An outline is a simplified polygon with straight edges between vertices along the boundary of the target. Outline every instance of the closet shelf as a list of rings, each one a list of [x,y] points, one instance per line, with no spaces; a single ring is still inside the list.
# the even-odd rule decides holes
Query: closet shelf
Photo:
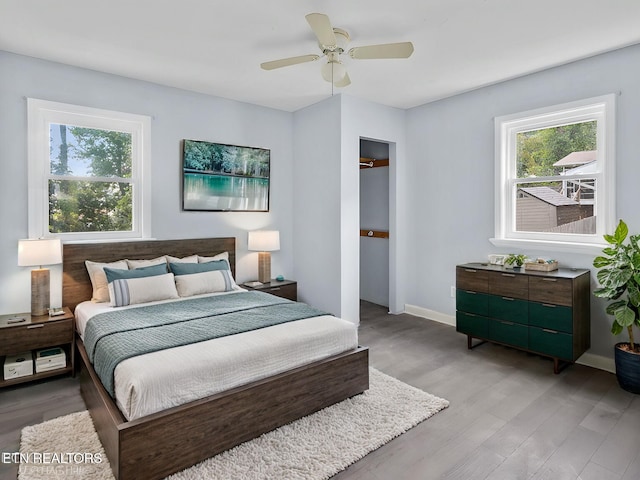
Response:
[[[360,236],[368,237],[381,238],[389,238],[389,232],[387,231],[371,230],[365,230],[361,229],[360,232]]]
[[[372,168],[381,167],[389,167],[389,158],[383,159],[377,159],[364,157],[360,157],[360,169]]]

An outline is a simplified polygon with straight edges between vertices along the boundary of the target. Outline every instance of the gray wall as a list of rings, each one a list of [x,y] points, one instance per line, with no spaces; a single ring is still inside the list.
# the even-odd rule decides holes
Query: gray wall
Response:
[[[304,301],[335,315],[342,315],[341,300],[342,296],[340,234],[341,199],[340,186],[341,171],[340,122],[341,98],[337,96],[294,113],[294,134],[293,141],[296,160],[294,164],[294,221],[293,225],[295,241],[294,250],[295,265],[294,278],[298,281],[300,301]],[[348,319],[357,323],[359,316]]]
[[[301,288],[301,299],[355,323],[359,322],[360,276],[360,172],[358,162],[361,138],[376,139],[392,144],[389,154],[394,166],[390,169],[389,194],[390,216],[390,229],[399,232],[390,243],[390,267],[389,272],[390,310],[396,312],[404,310],[405,248],[401,248],[404,240],[405,217],[395,214],[405,202],[403,184],[405,180],[405,111],[368,102],[345,95],[337,95],[294,113],[294,202],[295,276]]]
[[[159,239],[236,236],[238,259],[237,280],[244,281],[257,277],[257,253],[246,251],[247,230],[263,228],[278,229],[281,233],[281,250],[272,254],[272,273],[293,277],[292,201],[293,197],[292,115],[285,112],[185,91],[12,54],[0,51],[0,160],[3,173],[3,187],[0,195],[0,313],[30,311],[30,269],[17,266],[17,240],[27,237],[27,134],[26,99],[30,97],[151,116],[152,200],[152,236]],[[257,146],[271,149],[271,193],[269,213],[196,212],[181,212],[180,186],[181,182],[181,139],[195,139],[249,146]],[[61,268],[55,265],[52,269],[52,304],[61,304]]]
[[[456,304],[450,294],[450,286],[455,284],[454,266],[459,263],[483,259],[490,253],[501,253],[488,240],[494,236],[494,117],[611,93],[617,93],[616,168],[616,187],[617,217],[626,220],[632,232],[640,232],[640,194],[637,185],[640,174],[640,134],[640,46],[634,46],[555,68],[412,109],[407,112],[407,133],[409,166],[410,172],[406,186],[409,199],[406,215],[414,220],[408,231],[410,257],[407,287],[407,304],[453,316]],[[592,323],[591,354],[612,357],[614,342],[623,340],[609,333],[611,321],[604,313],[604,303],[592,297]],[[555,256],[563,266],[591,268],[593,256],[565,253],[526,251],[531,256]],[[595,275],[591,283],[595,288]]]
[[[342,99],[342,199],[341,210],[343,269],[343,309],[353,314],[359,313],[359,283],[360,279],[359,258],[360,199],[359,188],[360,175],[358,162],[361,139],[372,139],[389,144],[389,229],[391,233],[389,241],[389,312],[396,313],[404,311],[406,302],[406,284],[408,264],[407,238],[408,226],[411,221],[404,213],[407,200],[405,188],[408,162],[406,146],[406,114],[404,110],[387,107],[344,95]]]

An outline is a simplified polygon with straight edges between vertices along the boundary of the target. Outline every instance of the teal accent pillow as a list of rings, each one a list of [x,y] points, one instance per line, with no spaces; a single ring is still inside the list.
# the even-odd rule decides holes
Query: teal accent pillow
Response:
[[[203,263],[169,263],[170,271],[175,275],[187,275],[212,271],[229,270],[229,263],[225,260],[220,260],[218,261],[214,261]]]
[[[123,280],[127,279],[147,277],[166,274],[167,270],[166,264],[155,265],[146,267],[142,267],[130,270],[116,269],[105,267],[104,271],[107,278],[107,283],[111,283],[115,280]]]

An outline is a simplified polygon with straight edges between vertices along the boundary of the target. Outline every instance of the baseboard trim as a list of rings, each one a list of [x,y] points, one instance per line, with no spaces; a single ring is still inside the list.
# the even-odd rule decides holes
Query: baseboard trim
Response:
[[[413,305],[405,304],[405,308],[404,313],[431,320],[451,326],[456,326],[456,320],[455,316],[450,315]],[[614,359],[600,355],[589,353],[585,353],[575,363],[586,366],[609,372],[615,374],[615,364]]]
[[[417,306],[408,304],[405,304],[405,313],[424,318],[455,327],[456,325],[456,320],[455,316],[448,315],[443,313]]]

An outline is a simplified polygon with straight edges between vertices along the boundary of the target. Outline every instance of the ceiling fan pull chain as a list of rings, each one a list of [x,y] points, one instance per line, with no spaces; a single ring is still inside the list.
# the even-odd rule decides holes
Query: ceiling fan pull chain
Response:
[[[334,94],[334,62],[331,62],[331,96],[335,95]]]

